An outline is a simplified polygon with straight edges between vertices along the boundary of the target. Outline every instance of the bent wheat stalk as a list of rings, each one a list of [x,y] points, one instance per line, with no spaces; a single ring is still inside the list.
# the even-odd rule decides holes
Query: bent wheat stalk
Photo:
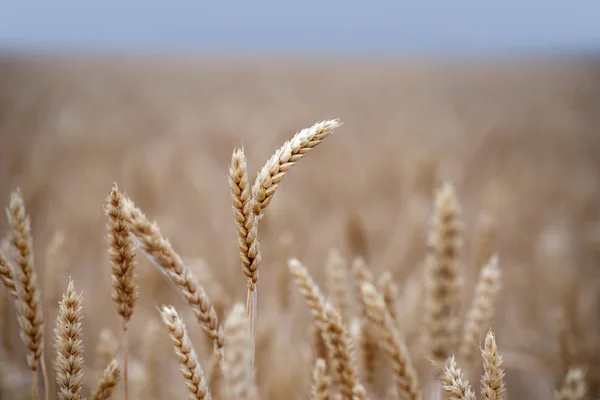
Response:
[[[140,209],[136,207],[132,200],[124,196],[124,207],[126,220],[135,239],[134,243],[169,281],[177,288],[193,311],[198,321],[207,335],[213,342],[214,351],[217,358],[221,363],[224,355],[223,346],[225,338],[216,312],[204,288],[199,285],[195,276],[172,247],[169,241],[163,237],[157,224],[150,222]]]
[[[255,341],[255,327],[257,304],[257,297],[258,267],[260,263],[260,253],[258,237],[258,224],[264,215],[264,211],[271,201],[283,177],[292,166],[325,138],[331,135],[340,125],[339,120],[327,120],[315,124],[296,133],[291,140],[285,142],[271,157],[261,169],[250,191],[246,166],[246,162],[243,150],[234,150],[228,177],[238,232],[238,240],[243,269],[248,279],[246,314],[249,320],[250,344],[252,351],[252,365],[254,365]]]

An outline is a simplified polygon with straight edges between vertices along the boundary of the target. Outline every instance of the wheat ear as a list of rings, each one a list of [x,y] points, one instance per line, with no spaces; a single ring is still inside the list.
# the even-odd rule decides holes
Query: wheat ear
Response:
[[[481,379],[481,393],[485,400],[503,400],[505,391],[504,371],[501,367],[502,361],[502,357],[498,351],[494,334],[490,329],[486,336],[484,346],[481,351],[484,372]]]
[[[186,382],[186,385],[190,393],[190,398],[194,400],[210,399],[210,395],[205,377],[192,344],[187,333],[186,328],[181,317],[173,307],[164,305],[160,311],[164,323],[168,330],[173,343],[174,350],[180,365],[180,370]]]
[[[291,272],[312,314],[315,328],[319,331],[326,347],[326,351],[335,382],[340,388],[343,399],[352,399],[355,387],[358,382],[355,366],[354,351],[349,333],[343,322],[339,313],[330,303],[325,300],[319,288],[313,280],[308,271],[297,259],[292,259],[287,262]]]
[[[449,183],[445,183],[437,193],[435,201],[434,223],[429,240],[429,253],[426,264],[427,269],[425,279],[426,291],[425,308],[425,327],[429,346],[428,350],[433,361],[436,375],[441,374],[444,370],[444,364],[448,357],[453,354],[459,341],[459,334],[460,324],[459,317],[461,293],[463,282],[457,259],[462,244],[460,233],[462,225],[459,220],[460,208],[453,186]]]
[[[125,198],[125,214],[132,233],[137,240],[136,244],[165,277],[180,291],[194,312],[195,316],[205,332],[213,342],[214,351],[218,360],[223,360],[223,352],[224,336],[215,310],[204,288],[198,284],[197,279],[188,267],[184,265],[183,260],[173,249],[169,241],[162,237],[158,225],[150,222],[142,212],[129,198]]]
[[[373,284],[366,282],[361,285],[363,299],[369,320],[382,339],[382,344],[389,356],[393,367],[393,376],[396,384],[398,396],[403,399],[419,400],[423,397],[419,387],[418,378],[406,346],[386,309],[383,297],[377,290]]]
[[[223,379],[224,379],[226,398],[232,400],[253,400],[257,398],[257,393],[251,355],[249,332],[248,331],[248,319],[246,318],[245,309],[243,305],[239,303],[234,305],[230,313],[225,322],[226,345],[226,357],[224,361]]]
[[[498,264],[498,258],[493,256],[485,266],[481,270],[472,305],[470,310],[467,315],[465,324],[463,338],[459,350],[460,359],[464,366],[470,367],[474,360],[479,346],[479,337],[483,334],[485,325],[490,321],[494,311],[494,304],[501,286],[501,271]]]
[[[300,263],[298,259],[289,259],[288,264],[290,272],[313,317],[314,349],[314,358],[327,358],[327,353],[324,345],[323,326],[328,322],[324,312],[325,299],[319,288],[310,275],[306,267]]]
[[[32,242],[30,217],[26,212],[21,192],[18,188],[12,193],[7,213],[10,229],[10,244],[14,250],[15,274],[15,286],[19,298],[17,310],[18,319],[21,330],[21,338],[27,349],[27,363],[33,374],[32,387],[32,398],[37,399],[37,378],[38,364],[43,356],[44,343],[43,334],[43,313],[40,301],[41,297],[34,265],[33,246]],[[42,359],[42,369],[47,400],[49,397],[48,387],[49,388],[45,365]]]
[[[128,323],[134,311],[135,303],[139,295],[138,288],[134,283],[135,253],[130,237],[129,229],[124,216],[124,196],[118,191],[118,187],[115,182],[106,201],[105,214],[108,218],[107,228],[108,232],[109,256],[112,267],[111,279],[113,290],[112,299],[116,304],[118,313],[122,319],[123,376],[124,398],[128,400],[128,341],[127,337]]]
[[[56,358],[55,369],[57,376],[58,394],[59,400],[77,400],[81,399],[81,392],[83,381],[83,370],[84,362],[82,354],[83,352],[83,344],[81,339],[82,333],[82,295],[75,292],[73,281],[69,279],[67,290],[59,304],[59,309],[56,323],[55,334],[55,349],[57,354]]]
[[[113,390],[118,383],[120,376],[121,372],[119,368],[118,361],[114,358],[106,367],[103,372],[103,374],[92,394],[91,400],[111,400]]]
[[[554,400],[584,400],[587,390],[584,378],[585,378],[585,374],[583,370],[579,368],[570,368],[566,375],[562,386],[560,390],[554,394]]]
[[[381,366],[380,351],[376,333],[368,318],[367,310],[364,304],[361,287],[365,283],[373,283],[373,276],[366,263],[361,257],[357,257],[352,262],[351,268],[353,273],[355,284],[355,296],[358,301],[360,320],[360,345],[362,366],[365,382],[371,390],[377,387],[377,378],[382,375]]]
[[[329,400],[329,393],[331,382],[330,378],[327,374],[327,369],[326,362],[323,358],[318,358],[315,362],[313,368],[312,378],[312,382],[310,394],[310,400]]]
[[[456,362],[454,356],[450,356],[446,362],[444,372],[440,379],[441,379],[442,387],[446,392],[448,400],[476,400],[475,394],[460,368],[457,368]]]

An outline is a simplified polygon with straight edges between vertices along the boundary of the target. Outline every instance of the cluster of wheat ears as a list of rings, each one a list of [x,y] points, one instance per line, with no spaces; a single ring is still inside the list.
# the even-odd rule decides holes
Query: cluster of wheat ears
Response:
[[[426,295],[413,317],[421,317],[421,354],[409,354],[402,326],[404,316],[399,314],[396,284],[386,272],[376,279],[363,258],[356,255],[348,266],[333,254],[328,261],[328,294],[323,293],[299,259],[288,259],[289,271],[312,314],[312,385],[309,397],[314,400],[383,398],[418,399],[426,398],[475,399],[476,395],[468,379],[480,354],[483,370],[480,381],[482,398],[492,400],[506,398],[502,358],[493,331],[488,327],[501,286],[500,263],[490,244],[482,239],[478,258],[480,273],[469,311],[464,320],[459,313],[461,298],[464,291],[464,277],[459,258],[463,234],[458,200],[452,185],[446,181],[436,192],[424,266],[423,283]],[[328,120],[298,132],[268,159],[251,187],[243,148],[234,150],[228,175],[242,269],[247,280],[247,301],[230,306],[223,324],[205,288],[158,228],[115,183],[105,203],[114,304],[122,322],[122,355],[107,363],[90,397],[94,400],[109,399],[121,380],[123,398],[128,399],[128,323],[135,310],[138,290],[135,280],[136,252],[142,252],[183,297],[212,344],[215,358],[207,375],[191,341],[182,317],[174,307],[166,305],[158,309],[171,340],[183,379],[192,399],[228,398],[238,400],[259,398],[255,378],[255,335],[261,254],[258,231],[263,216],[287,170],[341,125],[338,120]],[[38,399],[38,367],[43,378],[46,399],[54,398],[49,389],[56,386],[59,400],[82,399],[84,365],[82,334],[83,297],[70,278],[60,302],[54,330],[56,385],[50,385],[44,357],[43,315],[32,249],[30,221],[19,189],[12,193],[7,212],[9,227],[9,252],[0,253],[0,276],[14,303],[29,368],[32,374],[31,398]],[[572,365],[554,399],[575,400],[585,397],[584,370]],[[428,382],[420,382],[412,359],[418,356],[429,360]],[[347,301],[352,295],[359,306],[358,315],[353,315]],[[346,283],[348,275],[353,278],[354,288]]]

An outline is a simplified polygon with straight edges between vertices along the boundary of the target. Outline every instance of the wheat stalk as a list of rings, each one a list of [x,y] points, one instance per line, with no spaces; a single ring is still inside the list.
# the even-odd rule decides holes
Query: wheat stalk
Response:
[[[223,352],[224,336],[215,310],[204,288],[198,284],[197,279],[188,267],[184,265],[183,260],[173,249],[169,241],[162,237],[158,225],[150,222],[142,212],[129,198],[125,198],[125,215],[132,233],[137,240],[136,244],[165,277],[179,290],[192,309],[198,321],[205,332],[213,342],[214,351],[218,360],[223,360]]]
[[[459,219],[460,209],[453,186],[449,183],[445,183],[437,193],[435,201],[434,223],[429,240],[430,253],[426,263],[426,273],[425,326],[429,347],[430,358],[434,361],[435,374],[439,376],[444,370],[444,364],[448,357],[453,354],[459,341],[459,334],[460,324],[459,317],[462,281],[457,259],[462,243],[460,235],[461,225]]]
[[[27,363],[33,374],[32,387],[32,398],[37,399],[37,378],[38,364],[43,357],[44,342],[43,333],[43,313],[40,301],[41,297],[34,264],[33,247],[31,233],[31,225],[30,218],[25,209],[24,202],[19,188],[12,193],[9,206],[6,210],[10,228],[10,235],[9,240],[14,251],[15,273],[14,280],[16,291],[19,297],[17,311],[18,319],[21,330],[21,338],[27,349]],[[46,390],[46,399],[49,399],[49,388],[45,363],[41,360],[44,383]]]
[[[83,381],[83,370],[84,362],[82,354],[83,350],[83,346],[81,338],[82,332],[82,295],[75,292],[73,281],[69,279],[67,290],[60,302],[55,331],[55,349],[57,354],[56,358],[55,369],[57,376],[58,394],[59,400],[80,400]]]
[[[181,317],[173,307],[164,305],[160,311],[164,323],[168,330],[173,343],[174,350],[180,366],[180,370],[186,382],[186,385],[190,393],[190,399],[195,400],[210,399],[210,395],[205,377],[192,344],[188,336],[185,326]]]
[[[118,383],[120,376],[121,372],[119,368],[118,361],[114,358],[106,367],[101,378],[97,384],[91,396],[91,400],[111,400],[113,390]]]
[[[373,283],[373,277],[363,258],[357,257],[352,261],[351,268],[353,273],[355,284],[355,296],[358,301],[360,321],[360,345],[362,366],[365,382],[371,390],[377,387],[377,379],[382,375],[380,359],[380,351],[376,333],[368,318],[368,314],[363,299],[361,286],[365,283]]]
[[[494,304],[501,286],[501,271],[498,264],[498,258],[493,256],[485,266],[481,270],[472,305],[465,322],[463,338],[459,350],[460,358],[464,365],[469,366],[473,363],[479,344],[479,338],[482,334],[486,323],[488,323],[493,315],[494,309]]]
[[[418,378],[406,346],[386,309],[383,297],[377,290],[373,284],[366,282],[361,286],[363,300],[366,308],[368,319],[382,339],[382,344],[389,356],[393,369],[393,376],[396,384],[398,396],[402,399],[411,400],[420,400],[423,396],[419,388]]]
[[[110,261],[112,265],[111,279],[113,290],[112,298],[117,306],[117,311],[122,319],[123,376],[124,392],[125,400],[128,400],[128,342],[127,337],[128,323],[134,311],[135,303],[139,295],[138,287],[133,283],[135,266],[135,252],[130,237],[130,233],[124,215],[124,196],[118,191],[118,187],[115,182],[106,201],[105,214],[108,218],[107,224]]]

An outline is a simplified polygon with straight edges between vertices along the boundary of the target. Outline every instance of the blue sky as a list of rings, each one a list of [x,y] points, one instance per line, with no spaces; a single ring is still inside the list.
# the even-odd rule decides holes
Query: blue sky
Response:
[[[600,49],[600,2],[504,1],[412,1],[321,1],[313,0],[291,1],[176,1],[106,0],[102,1],[62,0],[51,1],[3,0],[0,4],[0,49],[161,51],[264,52],[326,51],[349,52],[436,53],[443,52],[488,52],[575,51]]]

